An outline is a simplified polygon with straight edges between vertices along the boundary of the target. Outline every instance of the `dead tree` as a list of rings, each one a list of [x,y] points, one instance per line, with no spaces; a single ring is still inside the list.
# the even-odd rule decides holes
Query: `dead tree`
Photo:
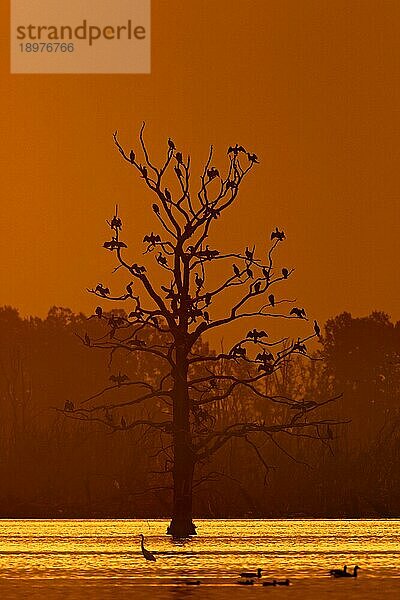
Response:
[[[126,270],[129,282],[123,293],[112,294],[107,285],[99,284],[90,291],[101,299],[131,303],[126,317],[107,315],[99,305],[94,315],[108,322],[110,333],[107,338],[91,339],[87,333],[82,341],[89,346],[150,355],[165,363],[167,371],[156,385],[143,381],[131,381],[126,373],[115,375],[111,386],[105,390],[129,386],[144,390],[132,400],[122,403],[98,403],[101,393],[97,394],[97,404],[76,407],[71,404],[65,409],[72,417],[99,421],[113,429],[131,429],[142,426],[158,431],[164,440],[160,453],[172,448],[173,510],[167,533],[175,537],[185,537],[197,533],[191,517],[195,467],[206,461],[231,439],[240,437],[249,442],[260,459],[262,454],[253,440],[262,434],[274,441],[278,432],[330,440],[330,421],[318,419],[315,415],[321,403],[268,396],[264,380],[283,367],[292,354],[307,354],[306,341],[319,333],[318,326],[307,337],[288,343],[286,338],[271,341],[266,330],[253,328],[239,338],[230,351],[200,355],[196,352],[201,336],[233,323],[257,319],[266,323],[270,319],[308,319],[305,310],[278,296],[275,289],[292,275],[292,269],[275,270],[273,259],[275,250],[285,239],[285,233],[277,228],[272,231],[266,251],[259,257],[254,246],[248,245],[244,250],[223,252],[206,244],[211,229],[220,223],[224,214],[234,203],[244,180],[258,163],[257,155],[236,144],[228,148],[225,174],[214,165],[212,146],[200,178],[199,186],[194,193],[191,183],[191,163],[169,138],[164,163],[158,167],[151,157],[143,137],[144,124],[140,132],[141,160],[133,150],[125,151],[115,132],[114,141],[122,157],[154,195],[152,209],[159,226],[159,232],[146,235],[144,239],[146,259],[152,255],[165,277],[163,284],[154,281],[139,257],[130,257],[121,233],[122,221],[117,209],[109,225],[112,237],[103,246],[116,255],[117,268]],[[266,423],[249,414],[248,419],[218,430],[212,417],[212,405],[231,398],[238,389],[266,402],[280,403],[290,408],[290,418],[278,422]],[[172,420],[158,421],[143,418],[129,422],[123,417],[118,425],[109,415],[113,410],[132,404],[140,404],[159,397],[172,406]],[[210,268],[215,264],[222,275],[219,285],[208,286]],[[163,343],[147,344],[143,338],[144,331],[156,331]],[[233,362],[247,367],[240,376],[225,367]],[[227,299],[220,315],[214,309],[216,301],[225,294]]]

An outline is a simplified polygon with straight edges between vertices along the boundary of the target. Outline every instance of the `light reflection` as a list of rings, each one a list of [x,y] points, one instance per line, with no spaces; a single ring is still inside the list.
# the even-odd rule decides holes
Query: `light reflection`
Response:
[[[312,589],[321,585],[330,586],[329,593],[341,593],[339,587],[334,588],[326,573],[332,567],[359,564],[362,568],[359,581],[390,580],[385,593],[391,593],[400,583],[400,520],[339,521],[335,520],[271,520],[232,520],[196,521],[199,535],[185,543],[172,542],[165,534],[167,521],[115,520],[3,520],[0,529],[0,593],[6,584],[9,592],[15,586],[28,582],[42,589],[63,584],[80,594],[81,586],[92,585],[106,597],[109,584],[122,590],[125,586],[141,586],[142,592],[150,585],[153,590],[147,597],[154,599],[160,597],[159,590],[169,587],[170,597],[190,597],[198,595],[198,589],[186,588],[184,581],[189,578],[201,579],[203,585],[229,587],[232,594],[239,570],[262,566],[266,577],[283,578],[289,577],[304,589],[304,584],[309,587],[308,595],[313,598]],[[143,531],[146,536],[146,545],[157,557],[157,563],[145,563],[140,551],[139,534]],[[360,588],[353,586],[350,597]],[[213,590],[213,597],[219,597],[220,592]],[[71,599],[81,597],[72,591]]]

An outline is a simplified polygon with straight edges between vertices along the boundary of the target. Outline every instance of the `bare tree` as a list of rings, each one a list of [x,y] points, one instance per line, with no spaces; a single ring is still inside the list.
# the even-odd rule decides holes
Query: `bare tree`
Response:
[[[143,137],[144,123],[139,135],[142,163],[134,151],[124,149],[115,132],[114,141],[123,158],[137,173],[155,197],[152,209],[160,227],[160,233],[150,233],[144,237],[145,255],[152,254],[166,278],[159,286],[139,259],[127,258],[127,245],[121,238],[122,222],[117,209],[109,225],[113,236],[103,246],[116,255],[117,269],[124,269],[130,280],[123,294],[111,294],[108,286],[99,284],[90,291],[100,298],[132,304],[126,315],[105,313],[99,305],[94,314],[109,325],[107,337],[91,339],[87,333],[82,340],[89,346],[109,349],[112,355],[118,350],[155,357],[163,365],[158,382],[132,380],[120,372],[111,378],[112,384],[90,399],[95,404],[75,407],[70,402],[65,410],[74,418],[100,421],[114,430],[144,427],[146,431],[156,431],[160,438],[160,454],[165,454],[165,472],[170,471],[173,479],[173,504],[172,519],[167,532],[175,537],[185,537],[197,533],[191,517],[195,467],[205,463],[231,439],[241,437],[252,446],[258,459],[265,462],[257,442],[262,434],[275,443],[277,434],[300,435],[330,441],[332,421],[317,419],[316,411],[325,402],[303,401],[268,394],[265,379],[284,367],[293,354],[307,355],[306,341],[320,333],[317,323],[309,336],[288,343],[288,338],[271,340],[266,330],[253,328],[241,337],[228,352],[203,352],[205,345],[199,343],[207,333],[240,321],[259,319],[266,322],[270,319],[308,319],[305,310],[289,304],[290,300],[277,298],[275,288],[291,276],[292,269],[275,270],[273,258],[276,249],[285,239],[285,233],[277,228],[271,233],[269,248],[264,258],[257,256],[255,246],[247,246],[244,251],[222,252],[206,244],[209,233],[235,201],[245,178],[259,162],[256,155],[237,144],[228,148],[226,173],[222,174],[214,165],[212,146],[201,174],[198,190],[192,190],[191,163],[169,138],[164,163],[158,167],[151,157]],[[212,407],[233,398],[239,389],[249,397],[284,406],[289,410],[281,411],[285,417],[266,422],[251,414],[241,421],[219,428],[212,414]],[[113,411],[132,405],[141,405],[156,398],[171,407],[172,420],[157,420],[145,417],[128,421],[123,416],[117,425],[110,415]],[[139,391],[133,399],[116,402],[101,401],[107,392],[126,386]],[[211,268],[218,265],[213,277],[221,276],[218,285],[209,285]],[[152,333],[144,341],[144,332]]]

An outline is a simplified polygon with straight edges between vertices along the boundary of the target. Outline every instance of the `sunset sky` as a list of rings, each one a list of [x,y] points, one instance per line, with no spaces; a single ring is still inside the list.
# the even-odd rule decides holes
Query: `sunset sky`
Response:
[[[386,310],[395,321],[400,318],[398,263],[399,251],[399,110],[400,94],[398,38],[400,6],[398,1],[257,0],[208,2],[204,0],[152,0],[152,73],[148,75],[9,75],[9,2],[1,2],[1,166],[2,216],[0,288],[0,305],[11,304],[26,314],[44,316],[52,304],[90,312],[97,303],[85,290],[101,281],[112,285],[113,256],[100,247],[110,234],[105,222],[118,202],[133,263],[138,260],[143,235],[158,228],[150,206],[153,199],[133,170],[123,161],[113,145],[112,132],[118,129],[122,143],[137,148],[137,136],[142,120],[146,121],[146,138],[156,157],[163,156],[168,136],[198,165],[207,158],[209,143],[216,148],[216,166],[223,166],[228,145],[239,142],[258,154],[261,162],[242,186],[238,203],[217,225],[216,234],[209,242],[212,247],[242,249],[254,241],[263,250],[275,225],[285,230],[287,238],[278,262],[297,270],[287,289],[320,322],[347,309],[357,317],[375,310]]]

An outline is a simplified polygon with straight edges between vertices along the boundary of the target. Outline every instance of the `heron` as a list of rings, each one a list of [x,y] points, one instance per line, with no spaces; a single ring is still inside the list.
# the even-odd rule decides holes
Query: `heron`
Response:
[[[144,547],[144,536],[141,532],[140,536],[141,538],[141,550],[143,555],[146,560],[155,562],[156,560],[155,556],[149,551]]]

